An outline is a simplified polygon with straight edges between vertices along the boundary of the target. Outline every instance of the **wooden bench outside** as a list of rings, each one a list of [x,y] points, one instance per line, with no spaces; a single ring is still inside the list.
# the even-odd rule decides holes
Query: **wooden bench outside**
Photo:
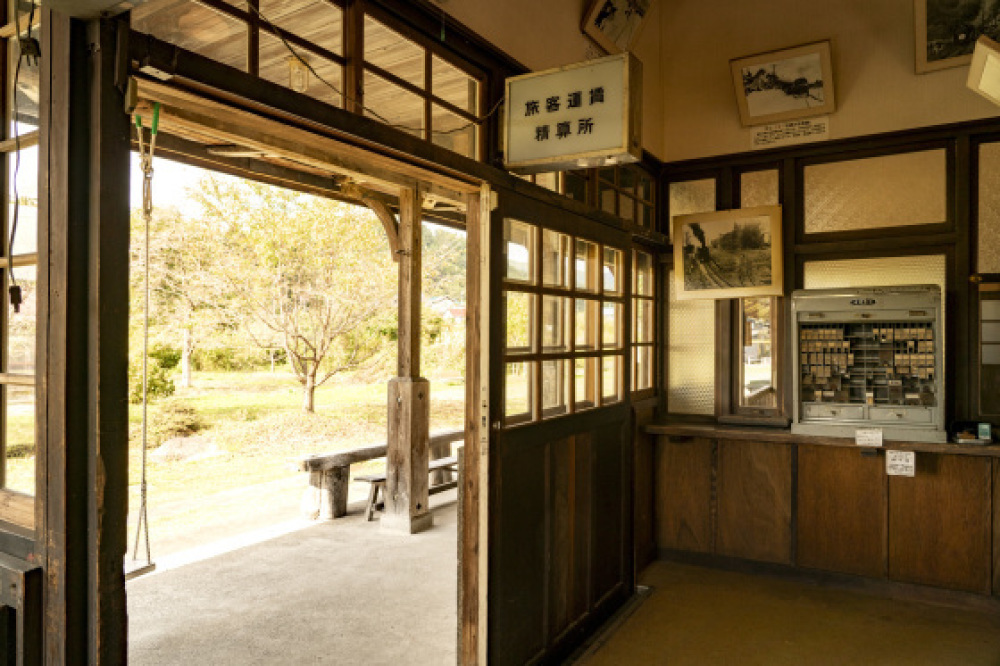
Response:
[[[387,477],[384,472],[380,474],[359,475],[355,477],[355,481],[364,481],[370,483],[369,497],[366,509],[366,517],[368,521],[372,521],[376,510],[382,507],[384,500],[384,490]],[[438,471],[446,471],[454,473],[458,471],[458,457],[451,456],[445,458],[441,458],[430,461],[428,465],[428,472],[433,475]],[[458,487],[457,480],[452,479],[429,485],[428,494],[434,494]],[[378,497],[381,491],[383,501],[380,502]]]
[[[387,456],[387,445],[376,445],[323,454],[310,455],[297,461],[297,470],[309,472],[309,485],[302,503],[302,512],[311,519],[329,520],[346,515],[350,465]],[[435,486],[454,481],[454,464],[433,466],[435,460],[451,457],[451,443],[464,438],[464,431],[459,430],[436,434],[429,438],[429,454],[433,461],[428,470],[432,473],[431,482]]]

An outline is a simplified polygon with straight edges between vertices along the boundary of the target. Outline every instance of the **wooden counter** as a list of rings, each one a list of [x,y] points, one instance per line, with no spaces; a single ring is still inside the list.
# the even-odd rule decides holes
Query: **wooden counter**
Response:
[[[977,593],[1000,596],[1000,528],[1000,451],[1000,446],[940,444],[886,441],[882,449],[857,447],[852,439],[796,435],[787,430],[669,423],[648,425],[645,430],[657,439],[654,457],[654,531],[658,550],[700,553]],[[885,449],[916,451],[917,468],[915,477],[886,476],[884,453]]]

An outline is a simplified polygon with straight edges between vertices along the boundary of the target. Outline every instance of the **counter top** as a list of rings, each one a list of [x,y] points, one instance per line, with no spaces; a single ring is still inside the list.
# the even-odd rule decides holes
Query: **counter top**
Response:
[[[702,438],[832,446],[858,448],[852,438],[831,437],[794,434],[788,429],[704,424],[675,423],[652,423],[644,428],[648,434],[680,438],[698,437]],[[904,450],[933,453],[981,456],[1000,458],[1000,444],[982,445],[942,444],[885,440],[882,449]]]

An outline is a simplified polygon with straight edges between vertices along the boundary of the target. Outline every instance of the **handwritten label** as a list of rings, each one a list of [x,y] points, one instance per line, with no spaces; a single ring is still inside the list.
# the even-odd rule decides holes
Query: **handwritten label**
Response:
[[[752,149],[760,149],[778,147],[825,140],[829,140],[829,117],[821,117],[760,126],[754,128],[752,134]]]
[[[900,476],[915,477],[915,452],[909,451],[886,450],[886,474],[892,476]]]
[[[881,428],[858,428],[855,432],[856,445],[868,447],[881,447],[883,442],[883,433]]]

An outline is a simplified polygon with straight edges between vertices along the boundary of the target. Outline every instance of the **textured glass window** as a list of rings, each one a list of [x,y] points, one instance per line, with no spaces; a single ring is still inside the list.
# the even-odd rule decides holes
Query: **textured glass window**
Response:
[[[669,290],[668,383],[668,412],[680,414],[715,415],[715,300],[676,300],[673,274],[667,280]]]
[[[979,151],[978,248],[976,273],[1000,273],[1000,143],[990,143],[981,145]]]
[[[302,69],[281,40],[265,32],[261,32],[259,51],[259,76],[264,79],[297,90],[314,98],[335,106],[342,106],[342,68],[339,64],[308,52],[302,49],[297,49],[298,55],[310,65],[315,73]],[[293,71],[297,81],[293,85]]]
[[[774,205],[779,204],[779,174],[777,169],[747,172],[740,175],[740,202],[741,208]]]
[[[679,215],[708,212],[716,210],[716,180],[712,179],[674,182],[669,184],[669,210],[671,217],[669,234],[672,238],[673,229],[672,218]]]
[[[425,129],[424,120],[424,102],[422,98],[369,72],[364,72],[365,114],[405,132],[423,138]]]
[[[945,223],[947,202],[946,153],[944,149],[929,150],[807,166],[804,171],[805,233],[821,233],[940,223]]]
[[[423,48],[372,18],[366,16],[364,20],[364,57],[366,61],[418,87],[424,88],[425,78],[425,52]]]

